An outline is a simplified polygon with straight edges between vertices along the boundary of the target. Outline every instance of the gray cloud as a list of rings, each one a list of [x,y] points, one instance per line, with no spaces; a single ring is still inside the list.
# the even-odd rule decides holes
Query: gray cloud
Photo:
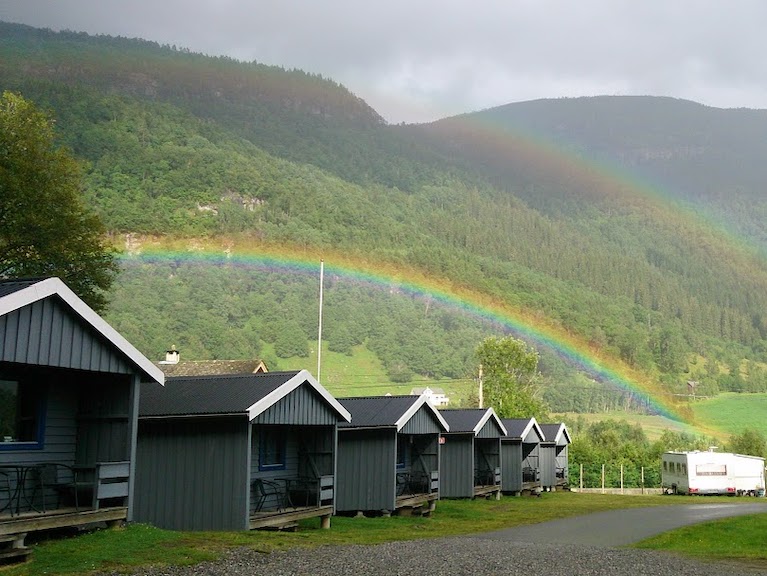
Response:
[[[206,53],[306,70],[336,80],[364,99],[390,121],[423,121],[526,99],[605,94],[650,94],[686,98],[713,106],[767,108],[767,36],[761,31],[767,19],[767,4],[761,0],[581,0],[574,2],[547,0],[391,0],[384,3],[343,0],[195,0],[134,0],[130,2],[111,0],[0,0],[0,19],[42,27],[142,38]]]

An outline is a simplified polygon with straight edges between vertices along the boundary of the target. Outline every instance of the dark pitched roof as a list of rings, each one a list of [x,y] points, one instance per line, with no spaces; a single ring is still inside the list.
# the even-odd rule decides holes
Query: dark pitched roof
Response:
[[[507,438],[526,440],[530,440],[541,441],[545,440],[545,436],[540,426],[534,417],[530,418],[516,419],[502,419],[502,422],[506,428],[507,432]],[[533,436],[531,439],[531,432]]]
[[[417,411],[423,407],[431,412],[440,423],[444,430],[448,431],[448,426],[440,412],[433,407],[425,396],[401,395],[394,396],[356,397],[342,398],[338,400],[350,413],[352,418],[350,423],[340,422],[338,428],[387,427],[396,427],[399,431]]]
[[[35,279],[12,279],[0,280],[0,298],[33,285],[45,279],[43,278],[39,278]]]
[[[142,380],[162,384],[164,380],[164,374],[149,360],[71,290],[63,281],[56,277],[39,279],[0,280],[0,317],[37,302],[53,297],[58,298],[77,317],[94,330],[140,371]]]
[[[467,433],[477,433],[490,418],[494,419],[501,430],[502,434],[506,434],[505,428],[493,409],[491,408],[477,408],[475,409],[445,409],[440,411],[450,428],[450,432]]]
[[[568,431],[564,423],[556,423],[554,424],[541,424],[540,427],[544,434],[546,442],[557,442],[567,444],[571,444],[571,439]]]
[[[214,375],[167,378],[165,389],[141,387],[139,418],[205,415],[242,415],[252,419],[302,384],[307,384],[313,387],[344,419],[348,420],[348,411],[334,398],[305,370],[298,371],[229,375]]]
[[[219,375],[228,374],[250,374],[255,373],[260,370],[267,371],[262,361],[258,359],[253,360],[212,360],[190,361],[181,361],[174,363],[157,362],[156,364],[163,372],[167,377],[184,376]]]

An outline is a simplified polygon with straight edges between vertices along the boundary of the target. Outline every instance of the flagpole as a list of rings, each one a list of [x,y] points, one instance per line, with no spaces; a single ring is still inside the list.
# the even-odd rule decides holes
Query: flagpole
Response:
[[[319,298],[319,311],[318,334],[317,368],[317,380],[320,384],[321,372],[321,362],[322,340],[322,323],[323,301],[324,268],[324,260],[321,259],[320,266],[320,275]]]

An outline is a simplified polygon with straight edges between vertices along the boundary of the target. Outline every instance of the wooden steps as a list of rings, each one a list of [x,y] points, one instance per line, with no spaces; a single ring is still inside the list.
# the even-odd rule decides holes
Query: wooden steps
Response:
[[[17,534],[0,535],[0,563],[8,563],[11,561],[25,560],[28,555],[32,552],[32,549],[25,546],[24,541],[26,537],[27,533],[21,533]]]

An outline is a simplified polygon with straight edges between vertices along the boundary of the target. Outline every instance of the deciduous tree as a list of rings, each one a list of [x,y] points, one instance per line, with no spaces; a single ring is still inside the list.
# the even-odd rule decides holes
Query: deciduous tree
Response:
[[[501,417],[535,417],[540,420],[546,418],[547,411],[544,401],[540,399],[538,387],[540,380],[538,369],[538,353],[524,342],[512,337],[488,337],[480,343],[476,350],[476,356],[482,367],[484,404],[493,407]]]
[[[0,99],[0,278],[58,276],[94,309],[102,312],[106,305],[106,295],[117,272],[114,251],[105,244],[104,228],[100,221],[84,204],[81,197],[81,169],[71,153],[55,144],[53,120],[29,101],[14,93],[5,92]]]

